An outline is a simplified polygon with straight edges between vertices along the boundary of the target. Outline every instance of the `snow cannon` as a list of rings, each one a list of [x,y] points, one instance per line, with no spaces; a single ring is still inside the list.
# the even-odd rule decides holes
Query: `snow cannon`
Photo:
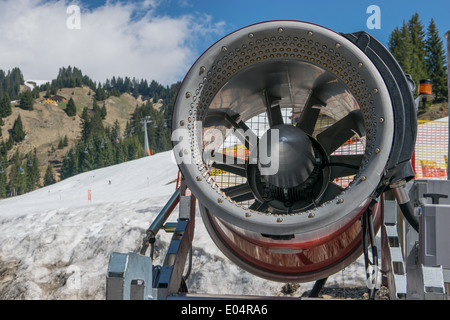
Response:
[[[413,97],[414,83],[403,71],[388,50],[366,31],[342,34],[312,23],[297,21],[267,21],[237,30],[218,41],[202,54],[190,69],[180,87],[173,110],[172,126],[174,155],[187,187],[197,199],[203,221],[213,241],[228,258],[243,269],[265,279],[283,282],[305,282],[324,279],[346,267],[367,251],[367,244],[380,227],[383,211],[383,193],[393,189],[400,206],[409,206],[403,185],[415,176],[410,162],[416,139],[416,115]]]

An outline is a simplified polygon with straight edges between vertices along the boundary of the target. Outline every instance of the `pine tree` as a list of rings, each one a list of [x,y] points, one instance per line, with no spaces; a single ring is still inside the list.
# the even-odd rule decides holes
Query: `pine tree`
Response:
[[[101,111],[99,107],[93,114],[91,118],[89,123],[90,127],[90,132],[91,136],[90,137],[94,139],[94,140],[104,136],[104,128],[101,116]]]
[[[34,87],[31,93],[33,98],[38,99],[40,98],[40,91],[38,87],[36,85],[35,89]]]
[[[64,142],[62,138],[60,138],[58,143],[58,147],[56,148],[60,149],[63,149],[64,147]]]
[[[0,100],[0,117],[6,117],[10,115],[11,115],[12,111],[10,99],[8,94],[6,92]]]
[[[28,155],[27,153],[27,165],[25,171],[27,187],[26,188],[26,192],[28,192],[32,191],[38,187],[39,187],[40,179],[39,166],[37,156],[37,151],[35,148],[33,154],[29,153]]]
[[[101,101],[106,99],[107,97],[106,93],[104,89],[99,82],[97,89],[96,88],[95,98],[97,101]]]
[[[9,176],[8,188],[9,192],[13,195],[19,195],[25,193],[27,188],[26,179],[23,168],[21,164],[20,158],[21,158],[19,151],[17,150],[12,159],[12,164]]]
[[[47,186],[55,183],[56,181],[55,176],[54,178],[53,168],[51,164],[50,163],[47,167],[46,172],[44,176],[44,186]]]
[[[4,170],[0,170],[0,199],[5,198],[6,198],[7,192],[7,182],[6,171]]]
[[[401,29],[396,27],[391,34],[389,40],[388,47],[405,73],[409,74],[411,71],[411,53],[412,47],[410,35],[406,22],[404,21]]]
[[[12,100],[16,100],[18,98],[20,90],[20,85],[24,84],[23,76],[19,68],[14,68],[6,73],[0,69],[0,97],[7,93],[11,98]]]
[[[0,145],[0,158],[6,158],[8,149],[7,146],[6,142],[3,140]],[[5,161],[4,163],[6,163]]]
[[[6,166],[6,162],[5,158],[0,155],[0,199],[2,198],[6,198],[7,192],[7,185]]]
[[[0,117],[8,117],[12,112],[11,104],[9,95],[6,92],[0,100]]]
[[[15,121],[13,125],[13,127],[10,134],[10,139],[12,142],[12,143],[16,142],[20,142],[25,139],[26,134],[23,130],[23,127],[20,115],[18,115],[18,117]]]
[[[120,124],[118,120],[116,119],[113,125],[111,132],[110,140],[113,142],[120,138]]]
[[[70,151],[67,152],[62,164],[61,171],[61,179],[64,179],[77,174],[79,173],[79,168],[78,164],[79,158],[79,153],[77,149],[78,148],[72,147]]]
[[[96,163],[97,163],[99,168],[105,167],[114,164],[113,154],[111,144],[105,139],[100,142],[100,146],[97,146],[97,159]]]
[[[415,13],[408,22],[408,27],[411,38],[412,49],[411,54],[411,74],[415,82],[417,87],[420,80],[429,78],[429,75],[427,73],[427,69],[425,59],[426,52],[425,45],[425,32],[424,27],[421,21],[420,22],[419,14]]]
[[[81,140],[86,143],[89,139],[91,135],[90,120],[89,112],[87,107],[86,106],[83,110],[81,117]]]
[[[103,103],[103,105],[101,109],[100,108],[100,113],[102,120],[105,120],[107,113],[107,111],[105,103]]]
[[[433,82],[433,91],[435,99],[444,98],[448,97],[447,78],[445,61],[446,61],[445,51],[443,48],[443,43],[439,35],[439,32],[432,17],[429,26],[427,30],[426,49],[427,50],[426,59],[427,70],[430,78]]]
[[[391,33],[388,40],[388,48],[390,51],[394,56],[395,57],[399,56],[399,48],[401,41],[401,31],[399,27],[397,25]]]
[[[124,162],[126,158],[126,155],[124,149],[124,145],[121,140],[119,143],[116,143],[115,152],[115,162],[116,164]]]
[[[32,164],[31,171],[32,180],[36,187],[38,187],[40,183],[41,175],[40,177],[39,164],[37,153],[36,147],[33,152],[32,160]]]
[[[71,96],[67,104],[66,109],[66,114],[70,117],[75,116],[77,112],[76,106],[72,98]]]
[[[33,103],[34,103],[32,94],[30,90],[25,90],[27,91],[23,92],[19,103],[19,107],[25,110],[33,110]]]
[[[89,141],[88,143],[84,145],[84,148],[82,153],[80,153],[80,161],[79,159],[80,166],[79,168],[80,172],[85,172],[90,171],[96,169],[96,159],[92,141]]]

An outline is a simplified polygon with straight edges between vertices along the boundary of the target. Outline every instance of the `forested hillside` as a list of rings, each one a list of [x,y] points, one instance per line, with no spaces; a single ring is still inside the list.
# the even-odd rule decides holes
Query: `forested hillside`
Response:
[[[7,72],[0,71],[2,90],[0,104],[0,198],[22,194],[76,174],[138,158],[144,156],[144,133],[142,119],[150,115],[151,122],[147,126],[150,150],[153,154],[171,149],[169,120],[171,116],[171,108],[180,83],[164,86],[155,81],[139,80],[119,77],[105,80],[105,83],[96,83],[76,67],[67,66],[60,69],[55,79],[30,90],[25,86],[21,71],[17,68]]]

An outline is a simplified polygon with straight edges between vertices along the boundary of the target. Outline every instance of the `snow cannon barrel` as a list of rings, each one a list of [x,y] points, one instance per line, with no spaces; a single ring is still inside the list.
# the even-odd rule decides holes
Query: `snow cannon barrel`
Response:
[[[172,125],[174,155],[187,185],[198,200],[203,220],[212,239],[225,255],[242,268],[260,277],[281,282],[306,282],[324,278],[348,266],[363,252],[360,217],[394,182],[412,179],[414,175],[410,162],[416,137],[416,119],[411,83],[387,49],[366,32],[341,34],[315,24],[297,21],[269,21],[249,26],[229,34],[210,47],[192,66],[181,85],[174,105]],[[373,207],[374,228],[379,228],[382,210],[381,202]]]

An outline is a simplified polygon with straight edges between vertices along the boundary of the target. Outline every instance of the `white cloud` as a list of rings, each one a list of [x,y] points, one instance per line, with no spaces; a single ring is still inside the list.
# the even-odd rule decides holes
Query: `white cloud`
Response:
[[[196,38],[216,37],[222,33],[223,22],[215,23],[209,15],[199,13],[174,17],[158,15],[158,0],[148,0],[138,3],[107,2],[104,6],[89,10],[78,4],[81,8],[80,29],[68,29],[67,22],[70,16],[67,12],[67,6],[78,3],[71,1],[7,0],[0,3],[0,69],[7,70],[17,66],[21,69],[27,79],[54,79],[60,67],[69,65],[78,67],[94,80],[103,82],[113,76],[125,76],[155,80],[164,84],[169,84],[182,79],[184,75],[200,53],[196,48]]]

